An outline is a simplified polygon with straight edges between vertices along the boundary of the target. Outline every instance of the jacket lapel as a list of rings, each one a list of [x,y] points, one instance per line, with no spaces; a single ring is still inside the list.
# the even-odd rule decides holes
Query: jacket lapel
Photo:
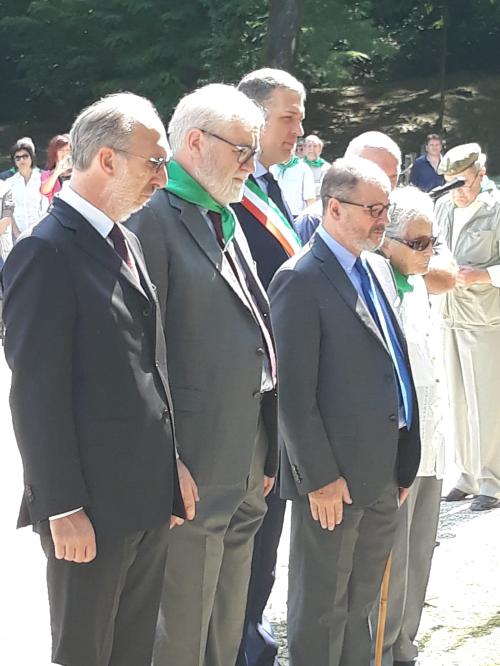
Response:
[[[73,229],[76,235],[75,240],[81,249],[90,255],[108,270],[117,276],[119,275],[123,279],[146,299],[149,300],[141,285],[137,281],[129,269],[109,244],[80,213],[63,201],[55,198],[51,212],[63,226]]]
[[[376,338],[388,353],[389,353],[386,343],[363,300],[359,295],[337,259],[318,234],[314,234],[311,244],[311,251],[320,263],[321,270],[348,306],[353,311],[363,324]]]
[[[180,218],[183,223],[194,240],[200,248],[209,259],[232,290],[247,309],[254,316],[251,309],[236,277],[226,257],[220,248],[214,235],[209,226],[196,205],[187,202],[169,193],[168,195],[171,204],[180,211]]]

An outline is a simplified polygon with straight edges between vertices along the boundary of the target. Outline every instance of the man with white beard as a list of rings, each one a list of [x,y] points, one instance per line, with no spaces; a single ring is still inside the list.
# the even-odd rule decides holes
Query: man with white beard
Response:
[[[265,496],[273,486],[277,458],[275,393],[276,361],[266,293],[260,283],[248,245],[230,203],[241,200],[246,179],[254,170],[264,118],[258,105],[231,86],[212,83],[182,98],[168,126],[174,159],[168,165],[169,183],[141,212],[131,218],[130,227],[139,235],[163,313],[179,453],[181,461],[180,482],[189,522],[172,532],[153,661],[154,666],[228,666],[235,663],[242,633],[254,536],[265,514]]]

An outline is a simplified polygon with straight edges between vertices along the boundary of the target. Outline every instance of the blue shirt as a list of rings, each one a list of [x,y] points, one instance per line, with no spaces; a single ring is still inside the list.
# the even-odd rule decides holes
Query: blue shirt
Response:
[[[362,288],[361,278],[358,272],[354,267],[357,257],[348,250],[331,236],[321,223],[316,232],[334,255],[340,264],[361,299],[366,303]],[[393,326],[391,317],[389,313],[389,307],[384,296],[374,281],[373,285],[376,291],[388,327],[391,327],[395,336],[397,337]],[[399,413],[399,428],[406,426],[405,414],[401,391],[398,391],[399,405],[398,409]]]
[[[434,188],[443,185],[445,181],[443,176],[438,174],[428,159],[426,155],[422,155],[416,159],[413,165],[410,176],[410,183],[425,192],[428,192]]]

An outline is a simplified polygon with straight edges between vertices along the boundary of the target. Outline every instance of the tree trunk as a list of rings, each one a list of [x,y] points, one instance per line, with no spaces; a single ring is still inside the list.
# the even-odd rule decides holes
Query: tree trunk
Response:
[[[448,0],[443,0],[443,11],[442,16],[443,20],[441,53],[440,62],[440,102],[437,128],[440,133],[443,133],[444,129],[446,98],[447,59],[449,14]]]
[[[297,51],[303,0],[270,0],[269,5],[269,14],[267,43],[266,64],[270,66],[288,70],[293,70]]]

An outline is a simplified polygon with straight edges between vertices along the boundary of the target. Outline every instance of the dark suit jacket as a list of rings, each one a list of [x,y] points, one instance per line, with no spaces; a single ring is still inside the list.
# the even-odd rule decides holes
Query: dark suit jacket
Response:
[[[126,223],[140,238],[151,278],[155,284],[164,318],[170,379],[175,412],[178,447],[182,458],[199,484],[233,485],[246,478],[249,472],[261,406],[268,434],[268,453],[265,472],[273,476],[277,465],[276,426],[274,392],[267,392],[262,400],[260,391],[263,356],[261,331],[213,234],[197,207],[161,189],[143,209]],[[241,229],[237,226],[234,240],[250,266],[253,262]],[[269,319],[267,295],[257,283],[260,311]]]
[[[50,214],[13,248],[3,272],[6,332],[5,353],[12,372],[11,405],[14,427],[24,466],[25,491],[18,525],[32,524],[83,505],[97,530],[123,533],[157,527],[168,522],[175,499],[175,513],[182,513],[175,460],[172,409],[167,377],[166,354],[157,303],[137,239],[125,229],[143,284],[139,286],[114,250],[84,218],[65,202],[56,199]]]
[[[289,257],[277,239],[240,203],[236,203],[231,205],[236,214],[244,233],[256,264],[257,271],[260,279],[265,289],[267,290],[272,279],[277,270]],[[293,220],[288,218],[289,223],[293,226]]]
[[[409,432],[398,428],[398,396],[392,360],[366,307],[335,257],[316,233],[300,255],[287,262],[277,273],[270,286],[272,320],[276,335],[279,365],[279,425],[285,444],[281,451],[282,459],[281,493],[284,497],[293,499],[320,488],[342,476],[346,478],[354,504],[362,506],[372,502],[392,480],[404,487],[412,484],[421,456],[417,409]],[[391,271],[385,259],[367,252],[366,257],[390,305],[394,306],[397,296]],[[402,333],[395,321],[405,355],[406,347]]]

